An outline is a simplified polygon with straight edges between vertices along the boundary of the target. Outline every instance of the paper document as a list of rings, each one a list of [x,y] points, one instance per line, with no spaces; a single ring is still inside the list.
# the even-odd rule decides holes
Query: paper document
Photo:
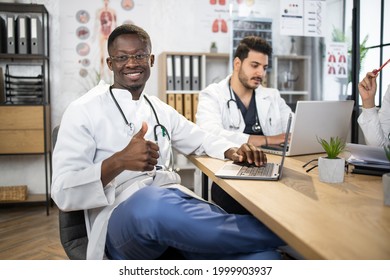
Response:
[[[350,159],[349,157],[348,162],[352,163],[361,163],[379,165],[390,165],[390,163],[386,156],[385,152],[383,147],[375,147],[364,145],[359,144],[347,143],[346,147],[346,151],[350,152],[351,154]]]

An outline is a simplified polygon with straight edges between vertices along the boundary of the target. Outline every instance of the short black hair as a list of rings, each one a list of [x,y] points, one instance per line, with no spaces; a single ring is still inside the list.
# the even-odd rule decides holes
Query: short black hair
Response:
[[[140,27],[133,24],[123,24],[114,29],[111,33],[108,38],[107,45],[108,51],[109,51],[114,41],[118,36],[126,34],[133,34],[137,35],[140,40],[144,43],[145,43],[151,52],[152,48],[151,41],[150,37],[146,31]]]
[[[260,37],[256,36],[248,36],[244,38],[243,38],[238,45],[234,55],[234,58],[238,57],[241,61],[248,57],[248,54],[250,50],[251,50],[262,53],[268,56],[269,58],[272,54],[272,48],[270,44],[264,39]]]

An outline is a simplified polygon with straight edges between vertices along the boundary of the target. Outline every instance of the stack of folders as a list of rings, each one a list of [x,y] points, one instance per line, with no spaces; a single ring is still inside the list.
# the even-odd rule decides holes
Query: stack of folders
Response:
[[[0,15],[0,49],[1,53],[14,54],[43,54],[43,44],[42,27],[40,19],[38,16],[20,15],[10,14]]]
[[[197,55],[167,55],[167,91],[200,91],[201,61],[201,57]]]
[[[5,82],[5,104],[44,104],[44,79],[42,73],[32,76],[22,76],[12,75],[10,72],[10,65],[6,65]]]
[[[380,147],[375,147],[364,145],[359,144],[347,143],[346,150],[351,154],[347,161],[349,163],[354,166],[352,172],[355,173],[380,176],[386,173],[390,173],[390,163],[386,156],[384,148]]]
[[[168,93],[166,99],[167,97],[166,103],[176,109],[176,111],[177,111],[189,120],[193,122],[196,122],[195,118],[197,110],[198,104],[198,94],[196,93],[190,93],[182,94],[178,93],[174,94],[172,93]]]
[[[167,71],[167,103],[174,108],[181,114],[189,120],[194,122],[198,104],[198,93],[200,89],[201,65],[201,56],[197,55],[167,55],[166,59]]]

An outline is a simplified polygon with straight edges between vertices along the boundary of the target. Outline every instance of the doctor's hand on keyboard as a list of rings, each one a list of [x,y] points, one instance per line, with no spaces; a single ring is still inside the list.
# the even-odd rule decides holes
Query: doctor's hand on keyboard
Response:
[[[273,168],[273,164],[271,163],[265,164],[261,166],[256,166],[254,163],[250,164],[246,162],[247,163],[234,163],[241,166],[242,166],[239,173],[240,176],[269,176],[272,174]]]
[[[253,164],[256,166],[262,166],[266,164],[267,163],[267,159],[266,154],[257,147],[251,144],[247,143],[243,144],[242,144],[240,148],[231,148],[226,151],[225,152],[225,157],[232,160],[236,163],[244,163]]]

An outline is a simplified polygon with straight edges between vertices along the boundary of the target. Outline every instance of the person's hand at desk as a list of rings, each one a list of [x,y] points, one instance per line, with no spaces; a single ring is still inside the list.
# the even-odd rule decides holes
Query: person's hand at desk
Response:
[[[242,144],[240,148],[232,148],[228,149],[225,153],[225,157],[234,161],[235,162],[243,163],[246,162],[250,164],[254,164],[257,166],[261,166],[267,163],[267,159],[266,154],[257,147],[251,144],[247,143],[243,144]]]
[[[373,73],[375,72],[368,72],[365,77],[359,84],[358,86],[360,95],[362,99],[362,103],[363,108],[367,108],[366,109],[375,107],[375,95],[377,87],[377,84],[376,79],[379,73],[375,74]]]

